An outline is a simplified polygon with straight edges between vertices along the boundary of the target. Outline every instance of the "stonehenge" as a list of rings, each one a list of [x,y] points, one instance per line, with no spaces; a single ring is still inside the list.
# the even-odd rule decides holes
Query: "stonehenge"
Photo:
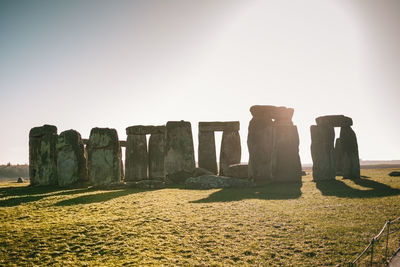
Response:
[[[191,177],[196,167],[194,155],[194,148],[192,134],[191,123],[186,121],[170,121],[166,124],[165,147],[165,158],[164,162],[166,178],[168,180],[175,183],[183,183],[187,178]]]
[[[249,158],[248,164],[241,164],[240,121],[228,121],[198,122],[198,167],[196,168],[191,122],[185,121],[168,121],[166,125],[156,126],[135,125],[126,128],[127,140],[120,141],[116,130],[108,128],[92,128],[89,139],[82,139],[80,133],[74,130],[63,131],[58,136],[56,126],[48,125],[32,128],[29,133],[29,176],[31,185],[50,185],[69,186],[78,183],[90,184],[94,186],[118,186],[131,184],[139,188],[162,188],[167,184],[177,183],[182,184],[189,178],[218,175],[227,179],[245,179],[260,184],[272,182],[301,182],[302,173],[299,152],[299,137],[297,127],[291,120],[295,111],[291,108],[266,105],[256,105],[249,108],[253,118],[249,121],[247,142]],[[338,175],[351,179],[360,178],[360,168],[357,138],[352,128],[353,122],[351,118],[341,115],[331,115],[315,118],[316,124],[310,127],[311,137],[311,154],[313,162],[313,177],[315,181],[334,179]],[[223,131],[218,166],[216,152],[215,131]],[[121,147],[125,147],[125,169],[123,168]],[[340,136],[335,139],[335,127],[341,127]]]
[[[219,175],[224,175],[228,170],[230,165],[240,163],[241,157],[241,148],[239,131],[240,127],[240,123],[237,121],[233,121],[229,122],[199,122],[199,134],[198,157],[198,161],[199,167],[210,171],[216,175],[218,172],[216,157],[215,140],[215,131],[223,131],[222,137],[220,155],[219,164],[220,162],[219,171]]]
[[[94,186],[105,185],[122,181],[123,177],[122,157],[120,145],[117,132],[115,129],[105,128],[93,128],[90,133],[89,141],[87,145],[88,158],[89,180]]]
[[[125,169],[125,181],[131,182],[145,180],[149,178],[156,180],[164,180],[165,176],[164,167],[165,139],[165,126],[147,126],[139,125],[137,126],[133,126],[126,128],[126,132],[127,136],[125,160],[126,160]],[[147,147],[147,141],[146,134],[150,134],[149,144]]]
[[[80,135],[77,131],[73,130],[68,130],[63,132],[58,136],[56,145],[57,161],[57,167],[58,185],[63,186],[71,185],[79,181],[84,181],[88,179],[87,158],[85,152],[84,145]]]
[[[353,123],[352,119],[343,115],[330,115],[316,118],[316,125],[310,126],[312,144],[311,142],[311,152],[313,163],[313,179],[316,181],[334,179],[336,175],[341,175],[345,178],[353,179],[360,178],[360,167],[358,149],[357,139],[355,134],[351,127]],[[335,144],[335,136],[334,127],[340,127],[340,135]]]
[[[292,121],[292,117],[294,112],[293,108],[279,107],[267,105],[263,106],[258,105],[250,107],[250,111],[253,117],[249,124],[247,141],[249,153],[248,176],[256,182],[301,182],[301,163],[299,155],[299,138],[297,128]]]
[[[29,169],[30,185],[57,185],[57,163],[56,152],[57,134],[57,130],[56,126],[50,125],[42,125],[44,126],[32,128],[29,133]]]

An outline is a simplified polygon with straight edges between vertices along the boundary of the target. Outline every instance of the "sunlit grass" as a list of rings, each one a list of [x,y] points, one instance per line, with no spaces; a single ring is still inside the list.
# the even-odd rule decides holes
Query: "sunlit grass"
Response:
[[[148,191],[135,189],[99,190],[88,188],[58,189],[54,188],[27,188],[26,184],[0,183],[0,265],[89,265],[94,266],[167,264],[172,265],[266,265],[325,266],[343,264],[352,259],[363,249],[388,219],[392,219],[400,215],[400,178],[387,176],[391,169],[362,170],[363,179],[352,181],[339,178],[335,182],[313,183],[310,174],[303,178],[303,185],[285,184],[251,189],[189,190],[177,188]],[[391,242],[392,250],[397,249],[400,233]]]

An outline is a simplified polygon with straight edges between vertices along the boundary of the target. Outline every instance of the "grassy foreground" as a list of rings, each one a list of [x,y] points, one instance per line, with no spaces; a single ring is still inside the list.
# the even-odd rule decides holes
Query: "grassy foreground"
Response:
[[[97,190],[90,188],[61,189],[55,188],[28,188],[26,184],[0,183],[0,265],[22,266],[29,265],[77,265],[102,266],[129,265],[252,265],[275,266],[329,266],[346,263],[357,255],[379,231],[387,219],[393,219],[400,215],[400,177],[388,177],[389,169],[361,170],[364,178],[352,181],[339,178],[335,181],[313,183],[310,175],[303,177],[303,185],[285,184],[252,189],[188,190],[177,188],[149,191],[134,189],[112,190]],[[400,234],[395,234],[390,242],[391,252],[398,247]],[[376,262],[382,262],[382,258],[377,257]]]

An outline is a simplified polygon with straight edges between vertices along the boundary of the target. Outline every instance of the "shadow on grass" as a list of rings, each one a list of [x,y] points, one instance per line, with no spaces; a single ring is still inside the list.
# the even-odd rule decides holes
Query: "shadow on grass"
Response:
[[[123,189],[121,190],[112,190],[110,191],[93,194],[80,196],[75,198],[64,200],[61,201],[54,204],[54,206],[70,206],[80,204],[86,204],[99,203],[107,201],[116,198],[124,196],[131,194],[138,193],[142,191],[147,191],[149,190],[129,189]]]
[[[354,183],[358,185],[369,189],[363,190],[357,189],[347,185],[347,184],[340,180],[334,180],[316,181],[316,187],[320,190],[323,195],[328,196],[334,196],[348,198],[367,198],[382,197],[400,195],[400,189],[393,188],[385,184],[372,180],[364,178],[358,179],[351,179]]]
[[[191,203],[201,203],[218,202],[222,202],[239,201],[245,199],[260,199],[269,200],[273,199],[277,200],[288,199],[296,199],[300,197],[302,193],[301,192],[302,183],[286,183],[284,184],[269,184],[263,187],[245,188],[236,188],[222,189],[218,191],[211,194],[206,198],[194,201],[191,201]]]

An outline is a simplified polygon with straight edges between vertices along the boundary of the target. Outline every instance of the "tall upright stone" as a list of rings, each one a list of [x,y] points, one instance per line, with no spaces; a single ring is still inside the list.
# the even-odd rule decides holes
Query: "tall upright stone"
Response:
[[[122,156],[117,132],[115,129],[105,128],[93,128],[91,131],[87,147],[88,155],[88,159],[89,179],[92,184],[96,186],[101,185],[106,185],[121,181],[123,177]]]
[[[311,145],[311,152],[313,163],[313,177],[315,181],[322,180],[335,179],[336,172],[336,168],[334,158],[334,141],[335,135],[334,128],[330,126],[320,125],[312,125],[310,129],[312,142]]]
[[[272,118],[267,114],[260,114],[256,111],[252,112],[253,117],[249,124],[248,131],[248,137],[247,142],[249,153],[249,160],[248,164],[249,178],[257,182],[263,182],[270,181],[272,176],[271,163],[274,133],[273,128],[273,123]]]
[[[125,163],[125,180],[130,182],[133,181],[138,181],[142,180],[147,179],[148,167],[147,169],[148,163],[147,144],[146,135],[143,134],[139,135],[135,135],[129,134],[127,138]]]
[[[155,180],[165,180],[165,170],[164,166],[165,152],[165,126],[164,128],[164,132],[162,133],[154,133],[150,135],[149,142],[149,178]]]
[[[190,122],[182,121],[169,121],[166,125],[166,149],[165,166],[166,178],[172,182],[181,183],[192,175],[195,169],[194,149],[193,144],[193,140],[191,126]]]
[[[215,174],[219,173],[218,172],[216,157],[215,135],[214,131],[199,131],[198,158],[198,163],[200,168],[203,168]]]
[[[359,160],[358,145],[356,135],[354,131],[352,130],[350,126],[346,126],[341,128],[340,134],[340,138],[342,145],[342,150],[343,160],[342,164],[343,170],[343,178],[354,179],[360,178],[360,165]]]
[[[343,176],[343,157],[344,159],[342,143],[340,138],[337,138],[335,144],[334,153],[334,157],[336,172],[336,176]]]
[[[241,159],[241,149],[240,136],[238,131],[224,131],[222,137],[220,155],[220,164],[219,175],[221,176],[226,175],[229,171],[229,166],[233,164],[239,164]]]
[[[56,146],[57,156],[57,169],[58,185],[65,186],[73,184],[79,181],[86,181],[88,178],[87,160],[85,154],[84,145],[80,133],[74,130],[68,130],[61,133],[58,137]]]
[[[271,164],[272,180],[278,182],[301,182],[301,163],[299,153],[299,138],[298,131],[296,126],[288,125],[275,125],[274,130],[273,146],[272,151]]]
[[[57,127],[50,125],[44,125],[44,126],[32,128],[29,134],[29,167],[30,185],[57,185],[57,159],[56,154],[57,132]]]

